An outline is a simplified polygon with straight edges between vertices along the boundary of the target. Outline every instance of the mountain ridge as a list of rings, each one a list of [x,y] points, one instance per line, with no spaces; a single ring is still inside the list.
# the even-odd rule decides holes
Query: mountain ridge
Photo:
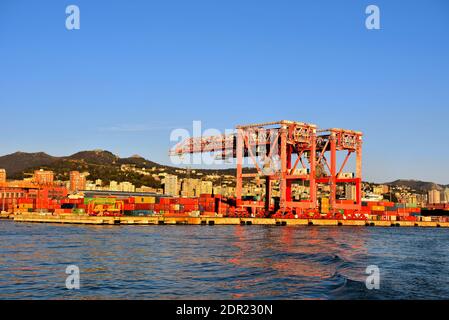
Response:
[[[43,168],[54,170],[58,178],[68,178],[66,170],[80,170],[91,171],[100,178],[102,174],[111,176],[120,181],[120,166],[124,164],[133,165],[142,168],[164,168],[167,172],[179,174],[174,170],[186,170],[183,168],[160,164],[147,159],[139,155],[133,155],[129,157],[122,158],[107,150],[83,150],[75,153],[71,155],[58,157],[50,155],[44,152],[38,152],[30,153],[19,151],[9,154],[0,157],[0,168],[6,169],[8,177],[19,179],[32,172],[32,170]],[[438,184],[433,182],[409,179],[398,179],[393,181],[382,183],[391,186],[404,186],[419,191],[428,191],[433,189],[442,190],[449,185]],[[196,171],[211,174],[213,173],[235,175],[235,168],[230,169],[195,169]],[[153,185],[160,185],[147,177],[144,182]],[[244,170],[252,170],[249,167]],[[122,178],[129,178],[125,176]]]
[[[175,174],[182,178],[191,176],[188,172],[180,173],[179,170],[187,170],[182,168],[160,164],[136,155],[125,158],[121,158],[109,151],[103,150],[88,150],[78,152],[68,156],[54,157],[43,152],[37,153],[32,153],[18,152],[0,157],[0,168],[6,169],[8,179],[22,179],[31,175],[35,170],[44,169],[54,171],[56,180],[69,180],[69,172],[74,170],[89,172],[89,180],[101,179],[105,184],[113,180],[119,182],[129,181],[137,186],[161,187],[162,182],[161,179],[150,174],[147,175],[133,171],[121,171],[121,165],[133,165],[139,169],[151,169],[155,167],[169,174]],[[220,174],[235,175],[236,169],[195,169],[196,172],[200,172],[204,174]],[[250,172],[251,169],[245,168],[244,172]]]
[[[439,184],[433,182],[417,180],[415,179],[398,179],[392,182],[384,183],[391,186],[406,186],[412,189],[419,191],[428,191],[434,189],[441,191],[445,188],[449,186],[449,185]]]

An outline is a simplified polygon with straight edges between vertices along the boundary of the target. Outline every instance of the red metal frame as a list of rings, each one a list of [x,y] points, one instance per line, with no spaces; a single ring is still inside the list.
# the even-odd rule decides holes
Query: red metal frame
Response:
[[[335,212],[341,209],[346,210],[361,210],[361,204],[362,162],[362,133],[356,131],[333,128],[332,129],[320,130],[317,139],[317,152],[320,154],[317,166],[323,159],[329,171],[329,175],[317,179],[317,183],[325,183],[330,185],[330,209]],[[338,183],[348,183],[355,184],[356,188],[356,199],[353,204],[349,204],[337,203],[336,192]],[[340,174],[342,173],[349,159],[354,152],[356,155],[356,172],[354,178],[340,178]],[[337,151],[348,151],[340,168],[337,173]],[[330,153],[330,166],[325,155],[326,151]]]
[[[236,194],[237,206],[245,207],[249,205],[242,200],[242,194],[243,178],[255,176],[254,174],[243,174],[243,158],[249,156],[257,171],[257,176],[265,177],[266,184],[264,208],[267,212],[270,208],[271,192],[271,181],[279,180],[280,188],[280,208],[284,210],[289,210],[294,208],[311,209],[316,207],[315,169],[316,125],[283,120],[283,121],[257,124],[237,126],[237,143],[236,147],[237,169],[237,181]],[[292,201],[292,193],[291,186],[293,182],[298,180],[309,181],[310,189],[310,195],[309,199],[301,201]],[[273,162],[275,156],[279,156],[281,170],[269,173],[260,169],[254,149],[264,147],[262,151],[262,156],[269,162]],[[296,168],[300,161],[304,168],[307,168],[301,157],[306,153],[309,154],[308,160],[309,166],[309,173],[302,175],[296,174]],[[292,155],[297,154],[297,159],[292,167]]]
[[[340,209],[351,210],[360,210],[361,206],[362,157],[362,132],[334,128],[317,132],[316,125],[299,122],[282,120],[282,121],[237,126],[235,134],[193,138],[186,139],[178,144],[170,151],[170,155],[179,155],[206,152],[220,152],[222,158],[229,157],[236,158],[236,203],[238,208],[263,208],[268,212],[271,208],[271,182],[279,180],[280,190],[280,210],[284,212],[314,210],[318,210],[317,195],[317,183],[325,183],[330,185],[330,203],[332,211],[335,212]],[[258,203],[242,200],[243,178],[256,177],[264,177],[266,182],[265,203]],[[336,192],[338,183],[354,183],[356,187],[356,200],[354,204],[347,204],[337,203]],[[308,200],[292,201],[292,185],[293,181],[301,181],[308,182],[310,193]],[[343,179],[339,177],[353,152],[356,154],[356,177],[351,179]],[[244,158],[249,158],[258,173],[243,174],[243,164]],[[327,166],[329,173],[326,177],[315,178],[317,167],[322,161]],[[347,151],[345,160],[337,172],[337,155],[339,151]],[[266,171],[265,165],[280,162],[280,170]],[[306,170],[306,174],[296,174],[299,163]],[[292,166],[292,155],[297,157]],[[330,152],[330,157],[328,162],[326,152]],[[264,164],[260,164],[260,158],[263,158]]]

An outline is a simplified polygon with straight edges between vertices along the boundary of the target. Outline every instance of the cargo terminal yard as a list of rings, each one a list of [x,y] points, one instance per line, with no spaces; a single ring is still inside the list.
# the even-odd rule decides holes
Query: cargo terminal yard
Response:
[[[319,129],[316,125],[292,121],[278,121],[265,123],[237,126],[234,134],[192,138],[182,141],[170,150],[170,156],[187,156],[197,153],[212,153],[222,159],[233,158],[236,162],[236,181],[235,196],[225,196],[217,194],[201,194],[195,198],[142,192],[107,192],[79,190],[75,193],[54,184],[44,176],[34,181],[12,186],[5,181],[0,183],[2,218],[8,218],[20,222],[65,223],[123,225],[159,225],[163,224],[184,225],[277,225],[368,226],[449,227],[449,204],[429,205],[425,208],[386,201],[363,201],[362,196],[362,132],[337,128]],[[244,179],[257,179],[264,180],[265,193],[262,199],[246,197],[242,195]],[[296,184],[308,190],[307,197],[293,197],[292,190]],[[243,161],[247,159],[255,170],[251,173],[243,173]],[[351,158],[355,158],[355,173],[347,173],[345,169]],[[337,196],[337,187],[346,190],[344,198]],[[273,196],[273,188],[278,188],[278,197]]]

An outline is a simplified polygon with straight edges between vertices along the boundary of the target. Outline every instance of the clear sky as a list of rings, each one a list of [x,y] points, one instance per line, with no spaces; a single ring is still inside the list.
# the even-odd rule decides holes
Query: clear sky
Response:
[[[413,178],[449,184],[449,0],[367,1],[345,0],[338,1],[228,0],[101,1],[97,0],[45,1],[1,0],[0,5],[0,106],[1,132],[0,155],[19,151],[29,152],[44,151],[53,155],[65,155],[88,149],[107,149],[123,157],[138,154],[160,163],[169,163],[167,151],[172,145],[168,138],[173,128],[191,128],[193,120],[202,120],[204,128],[227,129],[239,124],[286,119],[314,123],[322,127],[341,127],[364,131],[364,179],[380,182],[401,178]],[[77,4],[81,12],[81,29],[68,31],[65,26],[66,5]],[[381,30],[367,30],[365,8],[373,3],[380,8]]]

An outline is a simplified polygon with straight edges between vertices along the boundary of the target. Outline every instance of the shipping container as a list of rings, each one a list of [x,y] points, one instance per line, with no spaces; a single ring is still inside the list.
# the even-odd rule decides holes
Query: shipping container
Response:
[[[156,198],[153,196],[147,196],[143,197],[134,197],[134,203],[139,204],[154,204],[156,202]]]
[[[341,199],[337,199],[336,202],[338,204],[354,204],[354,201],[353,200]]]
[[[115,198],[103,198],[97,197],[99,198],[84,198],[84,204],[92,204],[90,203],[101,205],[114,205],[117,199]]]

